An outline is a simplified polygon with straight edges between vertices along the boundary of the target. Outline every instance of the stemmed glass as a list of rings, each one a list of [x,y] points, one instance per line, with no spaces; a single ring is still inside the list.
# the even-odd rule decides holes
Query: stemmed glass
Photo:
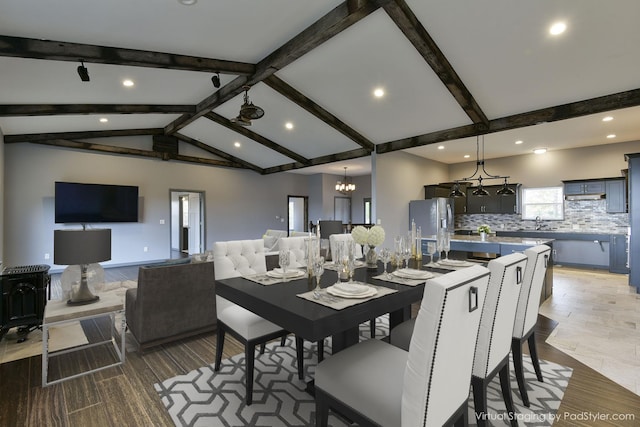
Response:
[[[450,236],[448,232],[445,232],[444,234],[443,245],[443,249],[445,252],[445,259],[449,260],[448,259],[448,254],[450,250]]]
[[[441,254],[444,249],[444,239],[445,241],[444,235],[444,231],[440,231],[437,236],[436,248],[437,250],[438,257],[441,258]]]
[[[402,236],[396,236],[394,239],[394,251],[395,263],[398,268],[400,268],[402,264],[403,255],[404,241]]]
[[[340,283],[341,279],[341,274],[344,268],[343,258],[344,250],[345,249],[342,242],[337,242],[335,246],[334,250],[331,255],[332,256],[333,264],[336,270],[337,274],[337,282],[335,283]]]
[[[409,267],[409,262],[412,257],[412,244],[411,239],[408,235],[404,240],[403,251],[403,258],[405,262],[405,265],[408,270]]]
[[[433,264],[434,256],[437,250],[436,242],[434,241],[429,241],[427,244],[427,249],[430,256],[430,264]]]
[[[353,242],[346,242],[347,250],[348,254],[347,255],[347,262],[348,270],[349,282],[353,282],[353,279],[355,271],[355,260],[356,262],[355,253],[355,243]]]
[[[387,271],[387,265],[388,263],[391,259],[392,254],[390,249],[386,247],[383,247],[380,253],[382,263],[383,261],[385,278],[389,279],[389,274]]]
[[[313,274],[316,279],[316,286],[313,291],[314,295],[317,299],[319,297],[321,288],[320,285],[320,281],[321,277],[324,272],[324,257],[320,256],[314,260],[312,266]]]
[[[283,274],[283,281],[287,281],[287,268],[290,264],[290,254],[289,250],[280,250],[279,253],[279,264],[282,270]]]

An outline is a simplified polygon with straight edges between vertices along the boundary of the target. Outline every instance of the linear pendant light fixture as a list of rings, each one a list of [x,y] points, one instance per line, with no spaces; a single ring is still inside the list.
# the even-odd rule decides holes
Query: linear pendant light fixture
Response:
[[[497,195],[504,196],[516,194],[514,190],[508,186],[508,176],[493,175],[488,173],[485,168],[484,151],[484,135],[482,135],[482,158],[480,158],[480,136],[477,136],[476,145],[476,168],[473,174],[469,177],[464,178],[455,181],[449,196],[454,198],[465,197],[465,193],[461,191],[460,182],[473,181],[478,181],[478,186],[472,193],[473,196],[483,197],[491,195],[483,186],[483,180],[503,179],[504,181],[503,186],[496,193]],[[484,173],[485,177],[481,174]]]

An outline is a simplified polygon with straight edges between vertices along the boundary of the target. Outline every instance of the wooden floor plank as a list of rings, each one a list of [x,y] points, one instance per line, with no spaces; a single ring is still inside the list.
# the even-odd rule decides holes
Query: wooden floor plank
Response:
[[[45,388],[39,387],[31,387],[30,392],[30,398],[31,404],[28,412],[26,426],[30,426],[37,427],[46,425],[52,427],[66,427],[70,425],[67,411],[66,410],[65,398],[61,384],[56,384]]]
[[[27,417],[31,408],[29,380],[30,370],[30,362],[26,359],[19,360],[6,363],[0,365],[0,424],[10,426],[15,426],[24,425]]]
[[[99,382],[99,391],[103,397],[105,404],[105,409],[109,416],[112,425],[117,426],[148,426],[153,425],[151,418],[147,415],[147,411],[140,408],[144,408],[145,400],[140,398],[138,391],[132,387],[131,383],[125,377],[121,376]]]

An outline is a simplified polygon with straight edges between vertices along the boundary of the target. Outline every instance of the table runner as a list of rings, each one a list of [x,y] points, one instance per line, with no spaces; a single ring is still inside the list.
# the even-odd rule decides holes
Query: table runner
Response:
[[[382,286],[378,286],[361,282],[353,282],[356,283],[366,285],[377,289],[377,294],[366,298],[345,298],[339,297],[329,294],[325,288],[320,290],[320,294],[318,299],[315,298],[314,291],[310,291],[299,294],[297,296],[322,305],[338,310],[346,308],[374,299],[397,292],[397,290],[392,289]]]

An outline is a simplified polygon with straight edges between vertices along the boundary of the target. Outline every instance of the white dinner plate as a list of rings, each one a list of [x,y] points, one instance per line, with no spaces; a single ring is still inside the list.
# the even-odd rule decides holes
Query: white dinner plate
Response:
[[[368,286],[366,287],[370,289],[364,293],[352,294],[354,293],[343,292],[336,288],[336,284],[327,288],[326,289],[329,294],[340,297],[345,298],[355,298],[353,299],[361,298],[365,298],[373,296],[377,294],[377,289]]]
[[[443,259],[438,261],[436,263],[444,266],[457,267],[466,267],[474,265],[474,263],[462,260],[447,259]]]
[[[356,295],[365,293],[370,292],[370,287],[365,284],[353,283],[346,282],[344,283],[337,283],[333,286],[340,292],[345,293]]]
[[[306,273],[305,272],[301,270],[293,269],[295,270],[287,270],[286,274],[286,278],[297,278],[302,276]],[[278,278],[285,278],[284,272],[279,268],[275,268],[275,269],[267,272],[266,274],[271,277]]]
[[[398,277],[407,279],[424,280],[434,277],[434,276],[431,272],[412,269],[403,268],[398,270],[393,271],[392,274]]]

